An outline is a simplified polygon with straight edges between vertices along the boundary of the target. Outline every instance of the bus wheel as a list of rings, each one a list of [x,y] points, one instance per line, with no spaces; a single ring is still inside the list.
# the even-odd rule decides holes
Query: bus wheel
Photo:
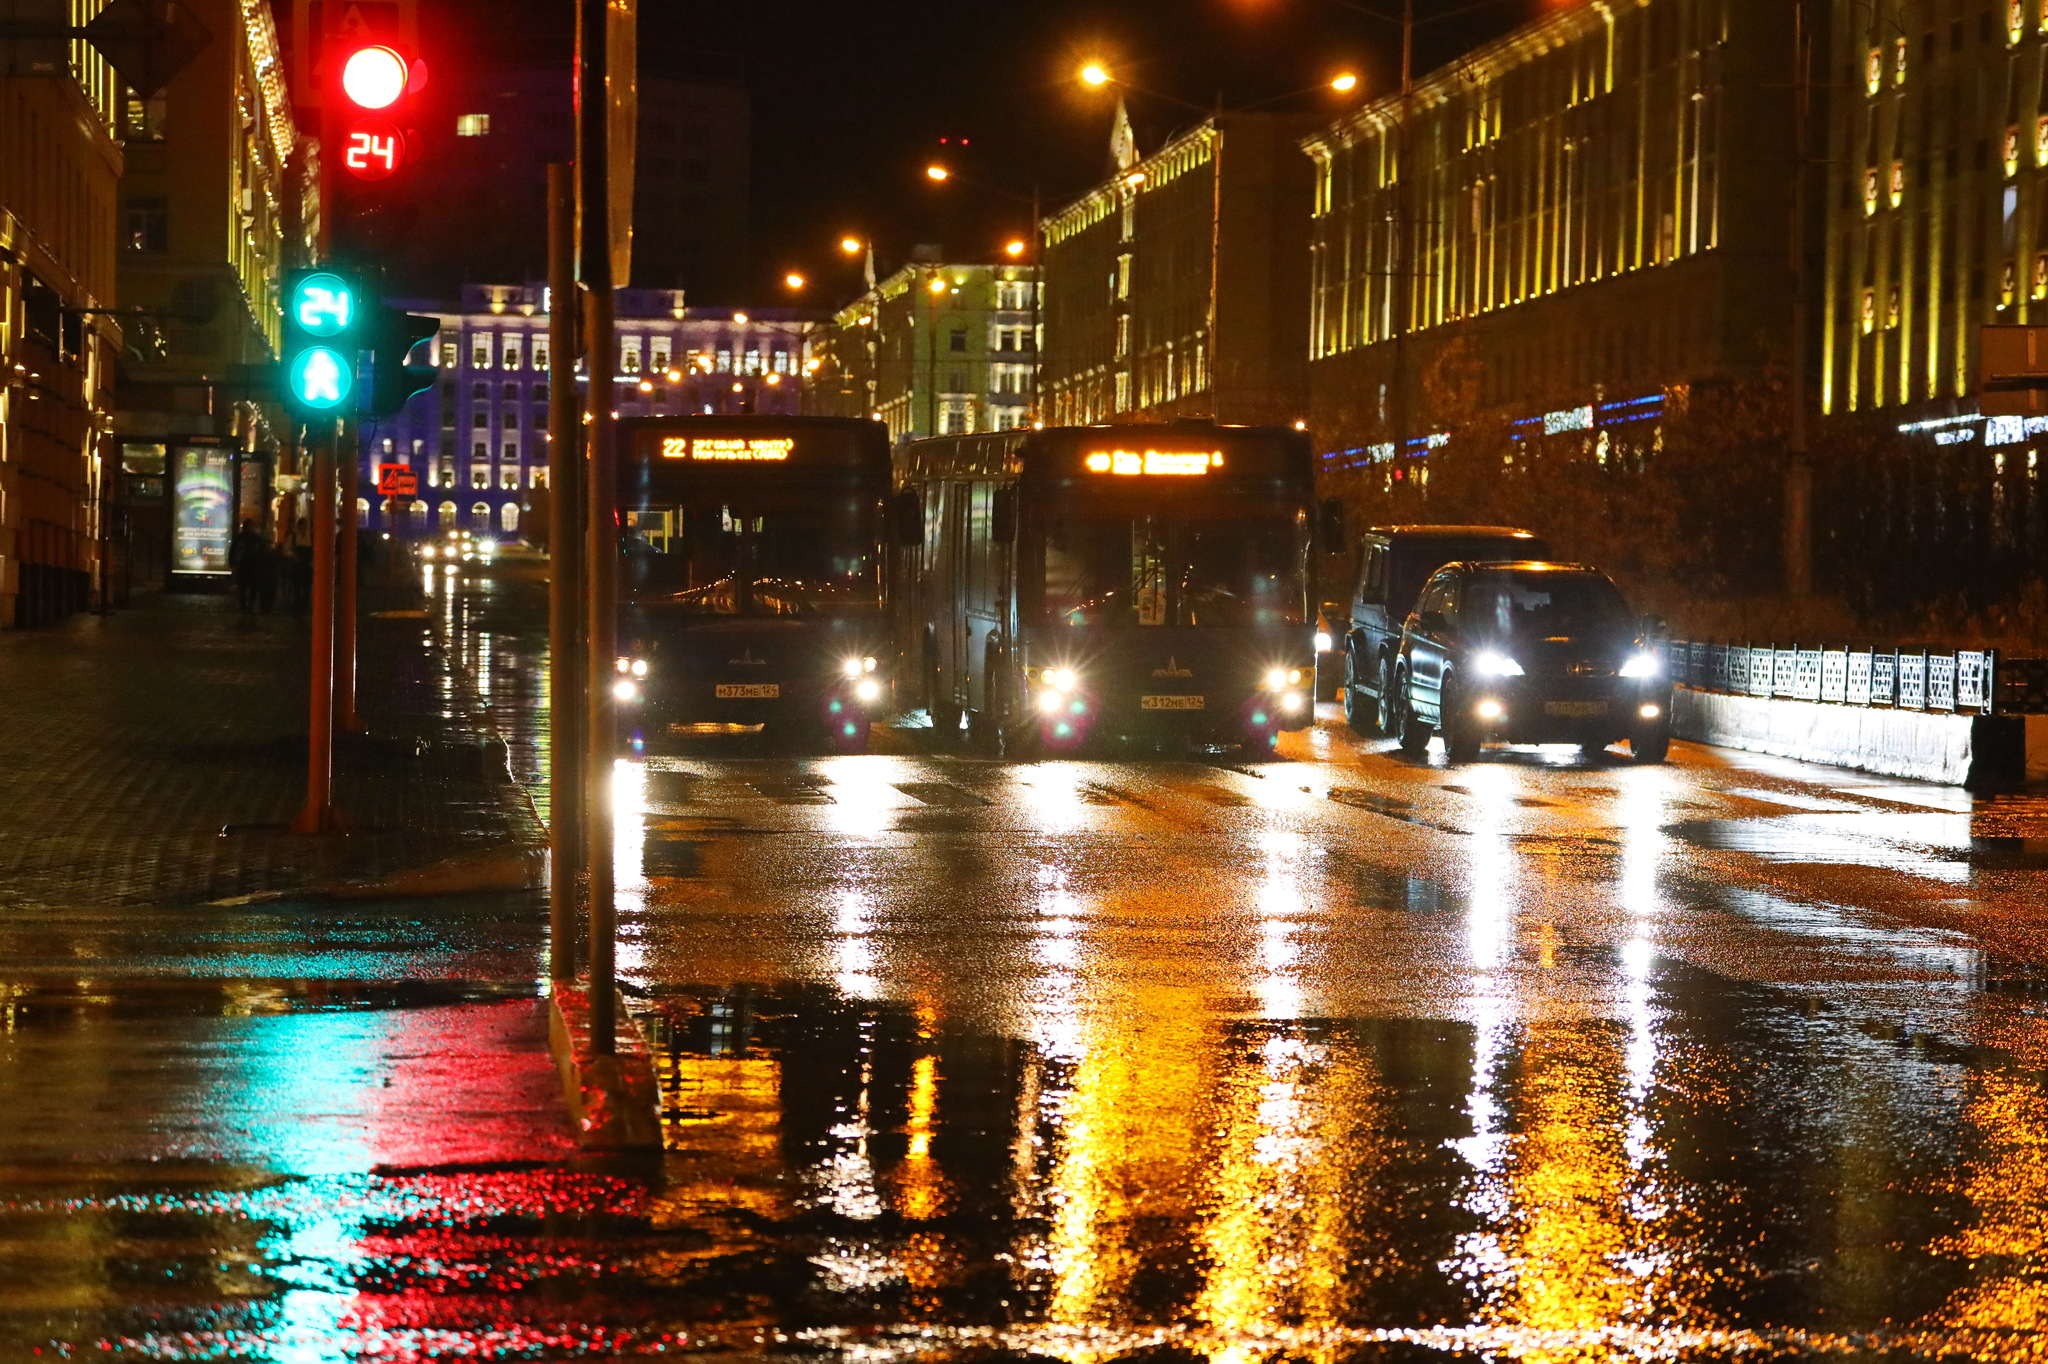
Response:
[[[983,711],[970,710],[966,713],[967,741],[970,748],[976,752],[995,754],[1000,753],[1002,737],[1000,729],[993,716]]]
[[[962,718],[961,710],[956,706],[934,700],[929,708],[935,742],[944,747],[950,747],[957,742]]]
[[[1043,748],[1041,729],[1036,721],[1027,721],[1008,730],[1003,737],[1003,756],[1009,760],[1025,762],[1035,761],[1041,756]]]

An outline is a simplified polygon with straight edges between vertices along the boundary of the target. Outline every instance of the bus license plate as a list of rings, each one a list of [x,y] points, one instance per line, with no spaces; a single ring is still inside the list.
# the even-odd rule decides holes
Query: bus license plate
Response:
[[[1205,695],[1146,695],[1141,697],[1141,709],[1150,710],[1205,710]]]
[[[719,699],[779,699],[780,691],[779,684],[715,684],[714,696]]]
[[[1607,715],[1608,703],[1599,701],[1550,701],[1545,703],[1545,715],[1560,717],[1594,717]]]

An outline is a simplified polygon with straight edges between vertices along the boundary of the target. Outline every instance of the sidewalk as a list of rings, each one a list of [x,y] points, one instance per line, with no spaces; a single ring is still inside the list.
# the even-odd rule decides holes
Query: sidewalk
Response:
[[[0,635],[0,908],[164,904],[288,890],[341,879],[373,877],[487,847],[536,846],[545,839],[520,791],[504,780],[502,748],[489,747],[472,719],[483,710],[449,648],[448,620],[421,615],[417,592],[367,604],[360,646],[360,709],[376,733],[374,744],[344,748],[337,756],[336,801],[353,828],[345,837],[293,837],[284,828],[304,803],[309,627],[282,614],[243,620],[224,596],[171,596],[105,617],[77,617],[57,629]]]

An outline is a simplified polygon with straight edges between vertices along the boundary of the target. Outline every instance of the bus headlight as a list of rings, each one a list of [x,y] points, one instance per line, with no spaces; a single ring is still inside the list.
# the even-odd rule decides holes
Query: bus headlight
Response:
[[[639,695],[639,686],[629,678],[622,678],[612,686],[612,693],[616,699],[622,702],[631,702],[637,699]]]
[[[630,671],[632,676],[636,678],[643,678],[648,675],[649,665],[645,660],[635,659],[631,661]]]
[[[1299,692],[1289,691],[1280,696],[1280,706],[1283,711],[1290,713],[1295,713],[1301,710],[1304,700]]]
[[[1070,692],[1076,688],[1078,681],[1076,673],[1070,669],[1047,669],[1041,678],[1045,684],[1061,692]]]
[[[855,686],[855,695],[861,702],[872,702],[880,698],[882,690],[880,684],[872,679],[864,679]]]
[[[1305,674],[1300,668],[1290,669],[1276,667],[1268,670],[1263,677],[1265,690],[1278,691],[1290,686],[1299,686]]]
[[[842,675],[852,680],[861,677],[863,673],[873,671],[876,662],[871,658],[865,659],[857,657],[847,657],[842,662]]]
[[[1040,693],[1037,699],[1038,709],[1049,714],[1056,713],[1065,705],[1065,698],[1060,692],[1049,690]]]

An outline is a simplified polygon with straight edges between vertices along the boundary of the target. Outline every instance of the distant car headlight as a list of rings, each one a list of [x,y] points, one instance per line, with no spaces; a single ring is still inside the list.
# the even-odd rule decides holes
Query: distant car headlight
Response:
[[[436,551],[434,547],[430,545],[422,546],[421,552],[423,558],[430,560],[436,558]]]
[[[1620,669],[1620,677],[1635,679],[1655,677],[1662,673],[1662,662],[1654,653],[1642,652],[1631,657]]]
[[[632,659],[622,656],[615,659],[615,667],[618,672],[625,675],[631,671]]]
[[[1334,646],[1333,636],[1328,631],[1317,631],[1314,637],[1314,647],[1316,652],[1321,653],[1331,652]]]
[[[1511,657],[1497,653],[1490,652],[1480,654],[1474,661],[1474,670],[1483,676],[1496,677],[1524,676],[1525,671],[1521,664]]]
[[[872,656],[868,656],[861,659],[863,670],[868,673],[874,673],[878,666],[878,660]]]
[[[635,659],[631,661],[630,669],[631,675],[636,678],[643,678],[648,675],[649,665],[645,660]]]

